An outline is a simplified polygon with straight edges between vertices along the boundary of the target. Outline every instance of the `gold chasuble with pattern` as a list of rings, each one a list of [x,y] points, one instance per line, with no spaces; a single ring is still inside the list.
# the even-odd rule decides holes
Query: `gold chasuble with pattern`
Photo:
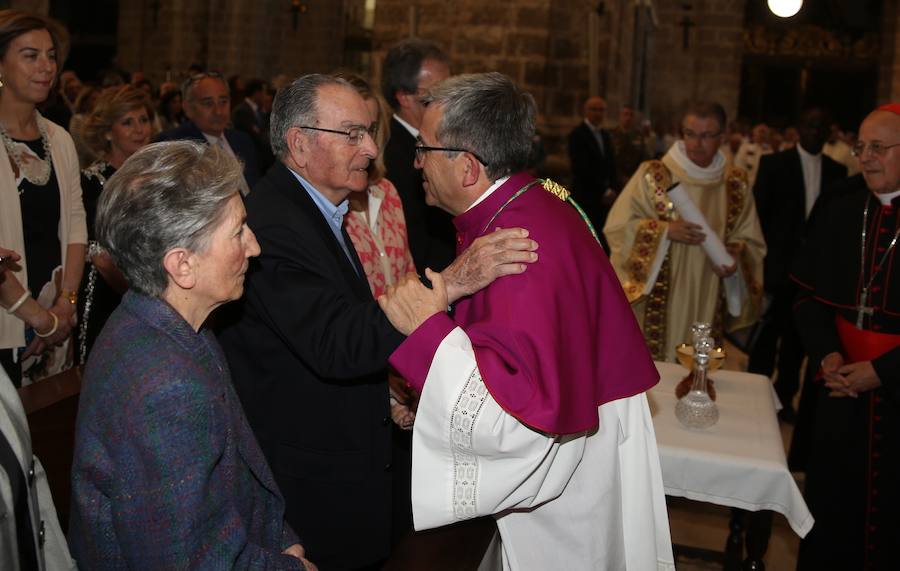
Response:
[[[763,260],[766,248],[746,172],[739,168],[727,166],[721,151],[707,168],[698,167],[687,158],[679,140],[661,160],[642,163],[613,206],[603,231],[610,246],[610,259],[640,324],[655,360],[674,361],[676,345],[690,341],[690,326],[697,321],[712,322],[716,341],[721,343],[723,333],[752,325],[758,319],[761,305]],[[681,185],[715,232],[725,244],[734,244],[740,249],[736,259],[739,268],[730,280],[743,282],[739,316],[730,314],[726,307],[724,281],[715,274],[713,267],[702,246],[670,241],[667,236],[668,222],[679,218],[665,190],[677,183]]]

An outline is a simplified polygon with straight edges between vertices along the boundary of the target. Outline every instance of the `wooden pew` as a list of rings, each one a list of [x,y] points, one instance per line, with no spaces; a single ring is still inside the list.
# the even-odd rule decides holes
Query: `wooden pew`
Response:
[[[73,460],[75,424],[82,381],[82,367],[77,367],[21,388],[18,392],[25,410],[31,434],[33,452],[40,460],[46,471],[53,499],[63,531],[67,530],[71,497],[70,474]]]

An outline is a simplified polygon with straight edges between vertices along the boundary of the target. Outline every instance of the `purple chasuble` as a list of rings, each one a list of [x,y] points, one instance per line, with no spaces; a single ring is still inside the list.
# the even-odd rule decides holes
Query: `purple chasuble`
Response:
[[[504,207],[505,203],[533,178],[526,173],[516,174],[478,205],[453,220],[458,231],[457,253],[464,251],[478,237],[499,228],[524,227],[537,243],[539,258],[521,274],[502,277],[483,290],[456,303],[453,318],[443,313],[430,317],[391,355],[390,363],[420,392],[440,341],[457,325],[463,329],[471,340],[481,377],[496,402],[508,413],[530,427],[552,434],[568,434],[591,430],[598,425],[597,406],[645,391],[657,383],[659,376],[621,286],[603,250],[575,209],[537,184]]]

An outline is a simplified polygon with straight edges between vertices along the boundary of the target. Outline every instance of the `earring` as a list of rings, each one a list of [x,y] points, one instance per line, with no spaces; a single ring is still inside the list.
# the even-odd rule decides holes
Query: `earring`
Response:
[[[2,76],[0,76],[0,88],[3,88],[4,86],[3,82],[2,81]]]

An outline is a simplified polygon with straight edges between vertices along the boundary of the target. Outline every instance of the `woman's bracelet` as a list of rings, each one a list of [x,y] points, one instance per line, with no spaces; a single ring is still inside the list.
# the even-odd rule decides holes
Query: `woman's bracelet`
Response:
[[[17,311],[31,296],[31,290],[26,289],[18,300],[14,303],[6,310],[7,314],[11,315]]]
[[[52,327],[49,331],[45,333],[41,333],[35,330],[35,336],[42,338],[46,338],[51,336],[56,333],[59,325],[59,320],[56,314],[51,311],[47,311],[52,317],[54,322]]]

